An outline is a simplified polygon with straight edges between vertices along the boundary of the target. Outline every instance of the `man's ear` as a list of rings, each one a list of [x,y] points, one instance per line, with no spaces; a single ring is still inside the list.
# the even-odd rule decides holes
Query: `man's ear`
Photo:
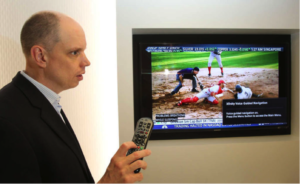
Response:
[[[45,56],[46,52],[44,48],[38,45],[34,45],[31,49],[31,55],[33,59],[38,66],[42,68],[46,68],[47,64],[46,58]]]

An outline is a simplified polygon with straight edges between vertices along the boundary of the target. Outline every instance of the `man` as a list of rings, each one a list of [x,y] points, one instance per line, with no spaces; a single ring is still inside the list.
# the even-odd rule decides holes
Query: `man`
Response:
[[[177,105],[180,106],[183,104],[190,103],[196,103],[199,99],[204,98],[205,98],[205,102],[207,102],[211,104],[216,105],[219,103],[219,100],[217,96],[215,95],[220,94],[227,90],[222,88],[226,87],[225,86],[225,82],[222,80],[221,79],[218,83],[218,85],[214,85],[214,86],[210,88],[206,88],[196,95],[197,96],[187,98],[180,101],[179,101]]]
[[[224,75],[223,71],[223,67],[221,59],[221,55],[222,51],[217,50],[219,49],[214,49],[214,51],[211,51],[210,54],[208,61],[208,73],[209,71],[208,75],[210,78],[211,74],[211,65],[214,58],[216,58],[221,71],[221,75],[223,76]]]
[[[199,92],[197,89],[196,91],[197,83],[196,84],[197,80],[200,87],[202,91],[203,87],[203,86],[199,80],[198,81],[197,74],[199,73],[200,69],[197,67],[193,67],[195,68],[189,68],[183,69],[177,72],[176,77],[176,79],[179,83],[171,93],[171,95],[173,95],[179,92],[180,89],[184,86],[183,83],[183,79],[188,79],[192,80],[192,84],[193,88],[192,88],[191,92]]]
[[[59,93],[65,90],[76,87],[83,78],[85,67],[91,65],[84,52],[86,46],[85,33],[79,24],[69,17],[60,13],[54,12],[39,12],[28,19],[24,25],[21,32],[21,41],[22,47],[26,60],[26,69],[18,73],[11,82],[0,90],[0,183],[10,182],[17,183],[39,183],[43,182],[52,183],[95,183],[91,174],[79,144],[70,124],[59,103],[60,98]],[[134,153],[126,157],[126,152],[131,148],[137,148],[133,142],[127,142],[122,144],[119,149],[113,157],[104,175],[98,182],[108,183],[113,182],[121,183],[141,181],[143,177],[142,173],[134,174],[134,170],[138,168],[146,169],[147,163],[141,160],[136,160],[151,154],[150,150],[145,150]]]
[[[259,94],[259,95],[252,93],[251,89],[249,88],[247,88],[238,84],[237,84],[235,88],[237,92],[238,93],[234,94],[235,99],[251,99],[251,97],[256,97],[258,98],[262,96],[264,94]]]

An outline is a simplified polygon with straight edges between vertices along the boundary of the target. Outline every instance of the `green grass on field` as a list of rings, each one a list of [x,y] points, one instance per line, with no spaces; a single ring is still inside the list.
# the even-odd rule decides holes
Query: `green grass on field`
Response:
[[[186,68],[192,68],[196,66],[200,68],[206,68],[208,64],[208,59],[211,52],[181,52],[177,53],[151,53],[152,59],[152,72],[162,71],[165,69],[174,70],[178,70]],[[278,52],[232,52],[228,51],[226,52],[222,52],[221,56],[222,62],[224,68],[261,68],[274,69],[278,69]],[[212,68],[219,68],[216,58],[212,62]]]

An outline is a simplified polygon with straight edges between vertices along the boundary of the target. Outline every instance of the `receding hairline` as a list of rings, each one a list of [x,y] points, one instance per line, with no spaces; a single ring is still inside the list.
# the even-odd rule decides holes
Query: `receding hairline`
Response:
[[[62,18],[67,16],[59,12],[51,11],[41,11],[34,14],[28,19],[27,19],[22,28],[20,37],[21,41],[22,49],[25,56],[30,56],[31,49],[34,45],[38,45],[42,46],[45,50],[51,51],[54,46],[60,39],[60,23]]]
[[[64,14],[56,11],[43,10],[45,11],[40,11],[33,14],[32,16],[41,14],[46,13],[53,14],[57,16],[64,16]]]

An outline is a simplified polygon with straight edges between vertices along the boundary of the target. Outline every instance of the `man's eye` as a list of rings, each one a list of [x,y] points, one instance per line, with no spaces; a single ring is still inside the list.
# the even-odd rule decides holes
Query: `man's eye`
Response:
[[[76,55],[80,52],[76,51],[71,52],[72,55]]]

